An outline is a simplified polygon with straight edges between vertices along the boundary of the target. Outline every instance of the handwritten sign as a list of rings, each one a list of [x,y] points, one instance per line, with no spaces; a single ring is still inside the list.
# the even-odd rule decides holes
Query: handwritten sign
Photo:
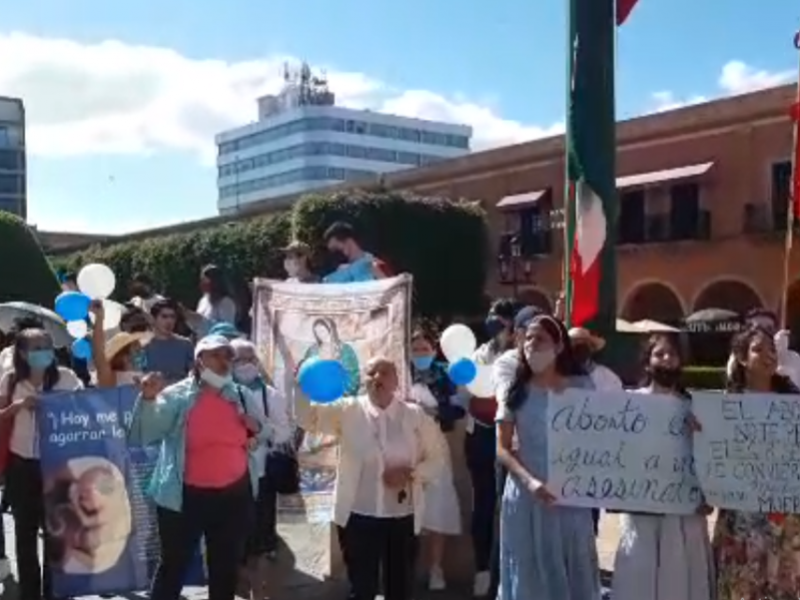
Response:
[[[548,409],[548,467],[547,488],[565,505],[665,514],[693,514],[701,502],[702,496],[694,469],[691,446],[691,434],[685,422],[689,403],[672,396],[619,392],[593,392],[569,390],[561,394],[550,394]]]
[[[726,394],[696,393],[693,400],[693,412],[703,428],[694,435],[694,449],[698,475],[704,490],[708,503],[719,507],[753,512],[800,513],[800,397],[774,394]]]

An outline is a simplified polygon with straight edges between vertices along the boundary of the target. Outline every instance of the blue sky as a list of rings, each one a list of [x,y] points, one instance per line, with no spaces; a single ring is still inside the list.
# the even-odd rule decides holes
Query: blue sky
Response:
[[[518,142],[558,130],[564,115],[566,0],[508,0],[488,4],[477,0],[380,2],[360,0],[299,1],[197,0],[113,0],[32,0],[4,5],[0,31],[0,95],[22,95],[29,108],[29,208],[31,221],[45,229],[118,233],[216,214],[213,132],[254,119],[256,95],[278,85],[282,60],[292,56],[326,69],[342,103],[416,116],[469,122],[476,130],[475,142],[480,148]],[[631,18],[620,31],[618,49],[618,115],[623,117],[780,83],[796,74],[798,57],[791,40],[800,23],[800,4],[795,0],[703,2],[696,0],[641,0]]]

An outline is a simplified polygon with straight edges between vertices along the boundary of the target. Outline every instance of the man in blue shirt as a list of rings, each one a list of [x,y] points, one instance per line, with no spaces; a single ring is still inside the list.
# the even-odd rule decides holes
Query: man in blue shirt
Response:
[[[389,274],[385,263],[371,254],[363,250],[359,239],[353,226],[345,222],[336,222],[327,229],[324,235],[324,241],[329,251],[337,258],[340,265],[337,270],[329,274],[323,279],[323,283],[348,283],[369,281],[386,278]]]

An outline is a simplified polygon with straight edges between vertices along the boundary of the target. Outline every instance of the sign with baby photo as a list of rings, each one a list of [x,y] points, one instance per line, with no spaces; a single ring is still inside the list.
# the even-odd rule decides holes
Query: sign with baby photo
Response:
[[[38,399],[37,418],[47,533],[51,542],[45,548],[52,568],[53,588],[55,597],[77,597],[101,594],[123,594],[147,589],[159,556],[159,545],[154,506],[145,493],[158,453],[158,447],[128,447],[126,429],[130,422],[137,391],[133,386],[105,389],[90,389],[73,392],[46,394]],[[188,585],[203,585],[205,578],[199,548]]]

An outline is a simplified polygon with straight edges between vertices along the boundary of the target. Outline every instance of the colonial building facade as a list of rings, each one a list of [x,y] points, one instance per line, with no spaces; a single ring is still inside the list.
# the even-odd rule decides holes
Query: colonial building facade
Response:
[[[723,308],[740,312],[759,305],[777,310],[781,304],[784,246],[791,175],[792,126],[789,111],[797,90],[792,85],[624,121],[618,125],[618,186],[620,198],[618,229],[618,293],[620,317],[632,320],[647,318],[672,323],[702,308]],[[516,295],[549,304],[562,287],[564,242],[562,233],[564,186],[563,136],[472,155],[431,167],[386,178],[393,187],[410,187],[422,193],[481,200],[489,215],[496,258],[489,285],[491,294]],[[800,278],[800,258],[795,250],[791,255],[790,320],[800,318]]]

